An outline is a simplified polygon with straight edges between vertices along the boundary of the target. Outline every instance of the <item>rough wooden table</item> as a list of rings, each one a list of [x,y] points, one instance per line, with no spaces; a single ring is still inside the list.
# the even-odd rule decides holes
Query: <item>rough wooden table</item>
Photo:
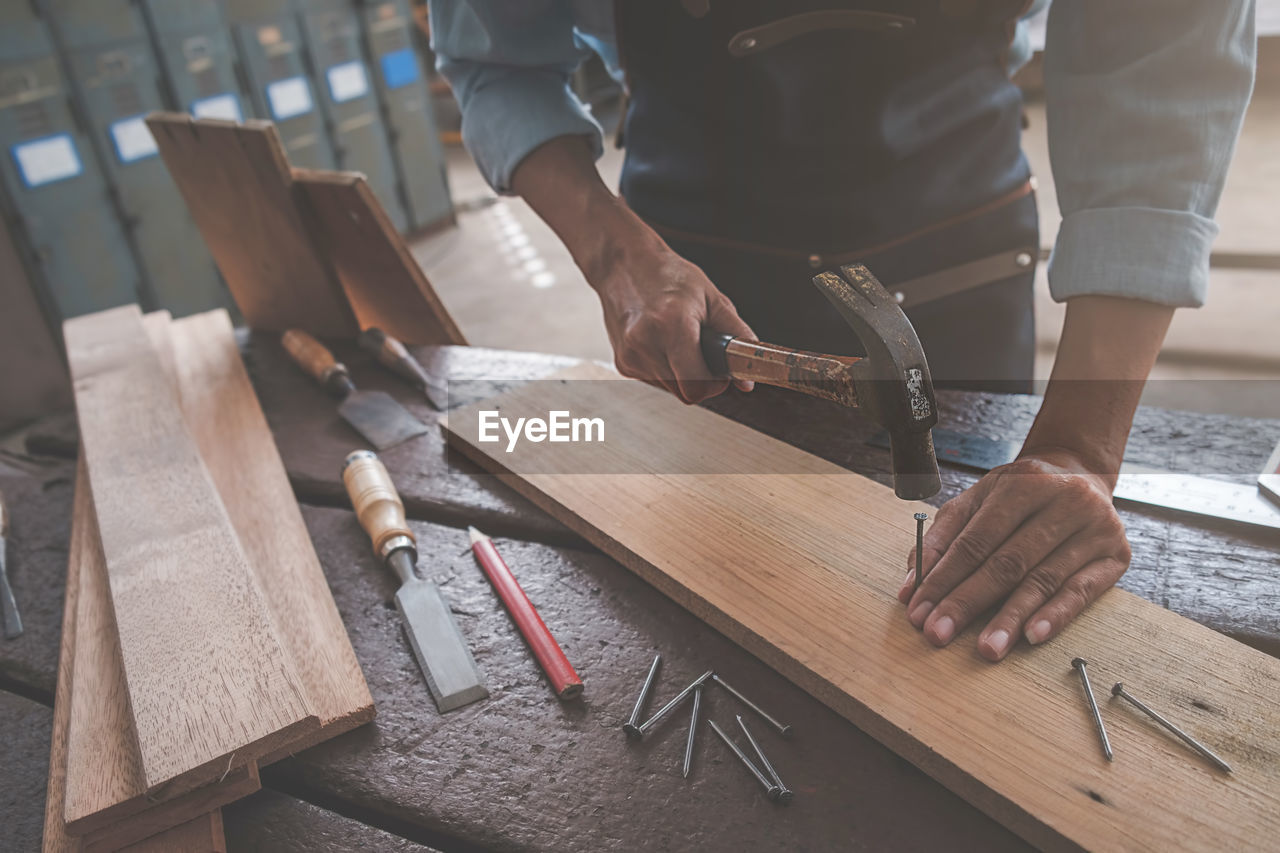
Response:
[[[291,365],[271,338],[249,341],[247,360],[338,605],[378,706],[376,722],[263,770],[264,791],[224,812],[231,850],[689,849],[1023,849],[1020,841],[470,464],[450,453],[436,430],[382,454],[407,504],[421,548],[420,569],[440,583],[492,689],[490,700],[439,716],[405,641],[393,602],[395,579],[375,561],[342,492],[338,470],[347,451],[363,446],[325,395]],[[42,457],[27,475],[0,472],[0,485],[14,507],[9,566],[28,632],[0,648],[0,731],[18,766],[0,786],[0,803],[20,830],[17,849],[32,849],[39,832],[70,510],[70,464]],[[1123,587],[1274,653],[1280,649],[1280,561],[1276,536],[1149,511],[1122,511],[1136,554]],[[755,783],[706,729],[700,730],[691,777],[680,778],[687,709],[638,745],[618,731],[655,652],[665,657],[650,709],[711,666],[796,728],[797,736],[786,742],[757,724],[765,749],[798,797],[786,808],[764,801]],[[1130,454],[1145,464],[1233,473],[1259,470],[1280,428],[1271,422],[1142,410]],[[791,394],[763,389],[719,398],[713,409],[887,483],[888,454],[864,444],[874,429],[852,414]],[[514,627],[466,550],[468,522],[489,532],[588,685],[582,702],[557,703]],[[513,382],[540,378],[571,362],[553,357],[469,348],[422,348],[418,357],[451,379],[453,403],[467,402]],[[943,427],[1001,438],[1018,439],[1034,415],[1035,399],[943,392]],[[334,347],[360,387],[385,389],[425,420],[435,416],[420,397],[351,348]],[[713,689],[704,706],[710,716],[728,725],[742,709]],[[37,434],[36,448],[54,452],[75,446],[63,427]],[[944,468],[942,501],[977,479],[973,473]]]

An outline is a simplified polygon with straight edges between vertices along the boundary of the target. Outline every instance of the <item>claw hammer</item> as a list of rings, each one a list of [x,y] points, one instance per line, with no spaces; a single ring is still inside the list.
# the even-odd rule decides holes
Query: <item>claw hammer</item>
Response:
[[[704,329],[701,338],[702,352],[710,370],[716,376],[753,381],[789,389],[860,410],[886,430],[890,438],[895,494],[903,500],[922,500],[939,492],[940,481],[931,430],[938,418],[931,376],[919,339],[896,300],[863,265],[843,265],[838,272],[822,272],[812,280],[857,336],[867,354],[862,358],[801,351],[774,344],[746,340]]]

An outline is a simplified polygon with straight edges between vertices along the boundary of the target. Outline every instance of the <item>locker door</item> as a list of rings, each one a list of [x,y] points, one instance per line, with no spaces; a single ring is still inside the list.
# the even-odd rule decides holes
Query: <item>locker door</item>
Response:
[[[60,319],[138,301],[139,272],[113,206],[107,186],[87,136],[75,120],[69,87],[60,67],[49,31],[27,3],[0,3],[0,147],[0,195],[6,219],[49,313]]]
[[[412,23],[404,0],[367,1],[360,7],[365,41],[374,70],[373,78],[389,136],[392,143],[413,229],[421,230],[453,219],[453,205],[447,180],[446,165],[420,57],[414,47]]]
[[[316,98],[316,93],[306,60],[301,32],[290,0],[227,0],[226,9],[242,65],[248,80],[255,113],[260,117],[272,120],[277,126],[291,164],[308,168],[335,169],[336,160]]]
[[[216,118],[239,122],[249,115],[237,83],[235,50],[219,4],[210,0],[142,0],[142,7],[171,98],[170,108],[202,118]]]
[[[148,113],[167,108],[159,89],[161,77],[140,11],[130,0],[55,0],[49,4],[51,20],[72,71],[75,86],[86,111],[110,185],[114,187],[140,258],[149,295],[147,308],[163,308],[179,316],[231,305],[231,300],[199,232],[159,155],[144,119]]]
[[[389,214],[397,229],[403,233],[409,223],[399,196],[398,177],[362,48],[358,17],[348,0],[300,0],[300,13],[307,45],[340,168],[364,173],[372,190]]]

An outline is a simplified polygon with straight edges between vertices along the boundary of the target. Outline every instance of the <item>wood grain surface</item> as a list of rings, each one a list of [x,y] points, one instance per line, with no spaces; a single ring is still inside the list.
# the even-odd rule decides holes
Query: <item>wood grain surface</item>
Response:
[[[69,834],[64,818],[68,778],[68,747],[72,713],[71,689],[76,676],[77,616],[79,606],[81,571],[101,551],[92,530],[93,506],[85,468],[82,462],[77,468],[72,527],[63,618],[45,805],[42,850],[46,853],[72,853],[83,849],[82,840]],[[220,812],[215,811],[160,830],[144,840],[110,841],[108,849],[136,853],[158,853],[165,850],[174,853],[209,853],[213,851],[225,851]]]
[[[155,793],[162,785],[212,779],[297,739],[319,725],[278,637],[265,601],[166,377],[161,362],[147,340],[136,305],[69,320],[64,327],[89,480],[99,524],[121,653],[147,793]]]
[[[262,591],[281,642],[296,671],[309,704],[320,721],[320,727],[300,741],[281,745],[285,753],[343,732],[374,718],[373,702],[313,546],[275,444],[242,363],[228,315],[220,310],[183,318],[173,324],[172,344],[183,413]],[[343,456],[332,459],[335,472],[341,467]]]
[[[844,716],[1033,843],[1048,848],[1265,848],[1280,831],[1280,662],[1120,590],[1111,591],[1056,639],[1034,650],[1019,648],[999,666],[982,661],[967,642],[933,650],[906,621],[895,597],[913,534],[909,520],[917,505],[896,500],[888,489],[744,427],[635,383],[573,381],[609,378],[609,371],[587,367],[448,415],[448,430],[459,447],[569,526]],[[500,408],[507,417],[559,409],[603,418],[613,431],[608,443],[590,449],[589,463],[649,474],[583,473],[581,455],[504,457],[501,446],[477,442],[477,409]],[[1106,701],[1104,711],[1117,754],[1114,764],[1103,761],[1069,660],[1085,656],[1100,686],[1118,679],[1217,749],[1236,769],[1229,777],[1210,768],[1129,709]],[[510,474],[523,463],[545,473]],[[719,473],[680,473],[710,466]]]
[[[160,153],[248,325],[254,328],[279,332],[297,327],[317,335],[352,336],[360,330],[340,284],[298,206],[298,196],[278,133],[270,122],[252,120],[242,124],[210,119],[195,120],[186,114],[153,113],[146,119]]]
[[[293,169],[293,179],[310,214],[309,220],[317,233],[317,243],[341,283],[361,328],[377,327],[408,344],[466,344],[465,339],[361,173]]]

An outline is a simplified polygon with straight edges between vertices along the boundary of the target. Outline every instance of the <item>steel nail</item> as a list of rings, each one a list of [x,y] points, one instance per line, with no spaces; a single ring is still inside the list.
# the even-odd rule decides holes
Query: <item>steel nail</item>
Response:
[[[678,694],[650,718],[640,725],[637,729],[637,737],[642,737],[669,713],[677,707],[692,693],[709,678],[713,675],[713,671],[707,671]]]
[[[1073,659],[1072,665],[1078,673],[1088,702],[1101,743],[1104,755],[1108,761],[1113,761],[1113,751],[1094,696],[1086,670],[1087,661],[1078,657]]]
[[[784,737],[792,737],[792,727],[779,722],[753,702],[731,686],[717,675],[713,674],[712,679],[751,710],[768,723]]]
[[[1190,747],[1220,768],[1226,772],[1232,772],[1231,766],[1212,751],[1126,691],[1122,683],[1118,682],[1112,687],[1112,695],[1123,698],[1145,713],[1162,726],[1179,738]]]
[[[779,775],[763,752],[758,743],[747,727],[741,715],[736,715],[736,719],[745,736],[759,758],[764,768],[780,789],[778,798],[780,802],[788,803],[794,798],[794,792],[789,789],[781,779]]]
[[[638,738],[642,736],[637,725],[639,718],[652,687],[661,662],[661,654],[655,656],[629,719],[623,726],[624,731],[630,738]]]
[[[696,732],[699,719],[702,694],[702,687],[700,684],[695,690],[693,696],[693,705],[685,752],[682,774],[684,778],[688,777],[690,771]]]
[[[913,593],[918,591],[922,583],[923,577],[922,561],[924,522],[928,519],[928,515],[922,512],[918,512],[913,515],[917,523],[916,538],[916,556],[915,579]]]
[[[771,800],[778,800],[782,789],[759,770],[739,746],[728,737],[713,720],[708,719],[708,723],[714,731],[757,779],[765,790],[767,797]]]

